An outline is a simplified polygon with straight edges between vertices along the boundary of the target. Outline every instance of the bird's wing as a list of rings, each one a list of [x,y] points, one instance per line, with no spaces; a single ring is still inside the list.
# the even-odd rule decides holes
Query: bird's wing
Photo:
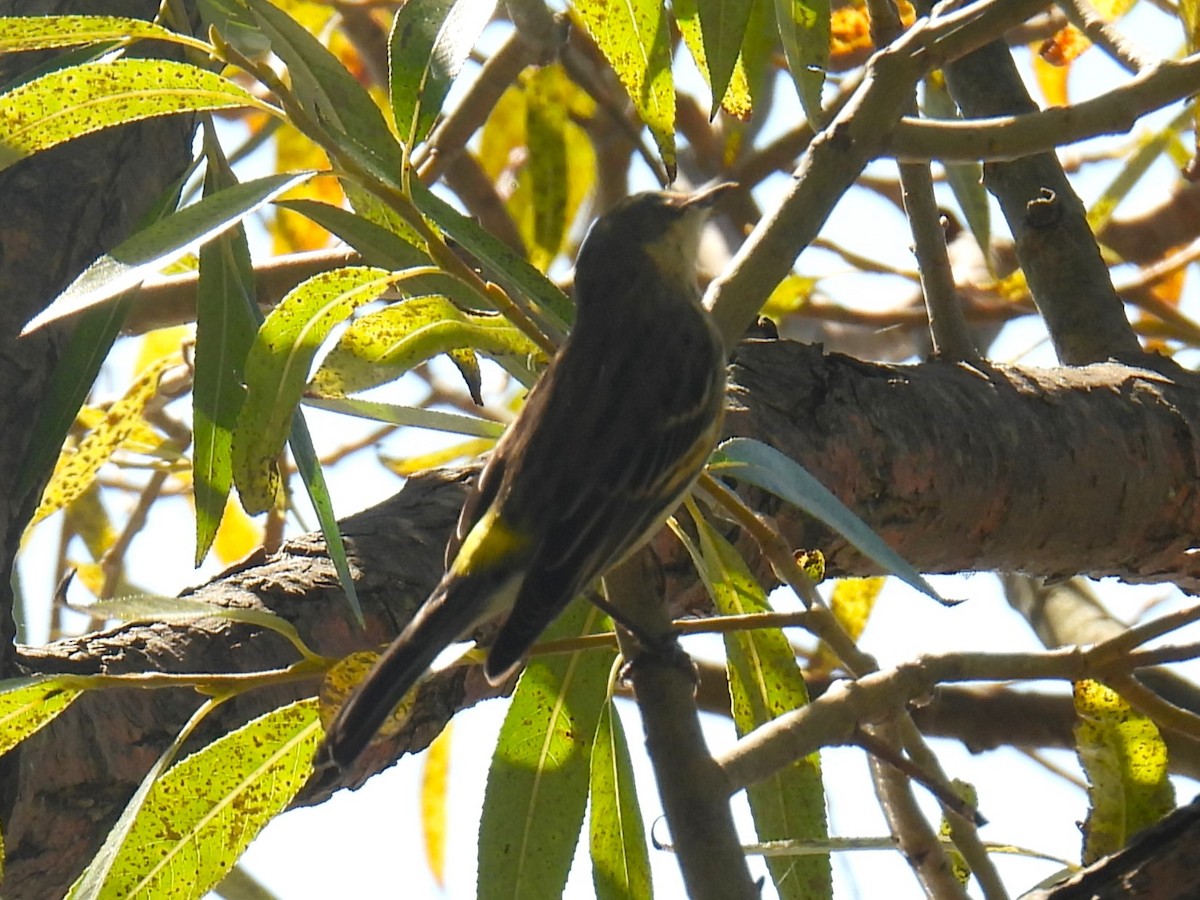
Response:
[[[569,472],[572,481],[552,484],[556,503],[542,504],[535,514],[553,516],[553,523],[538,523],[544,538],[533,552],[516,603],[489,650],[486,674],[498,681],[513,669],[544,628],[585,587],[643,539],[672,510],[700,470],[715,438],[723,395],[723,368],[719,363],[721,350],[704,321],[686,317],[679,323],[655,323],[666,332],[658,342],[673,349],[623,369],[582,372],[573,365],[574,357],[565,360],[558,373],[563,380],[588,379],[589,388],[566,384],[552,393],[541,414],[546,420],[534,434],[521,463],[535,479],[552,472]],[[609,428],[638,428],[642,438],[615,454]],[[574,398],[589,397],[586,415],[554,400],[559,397]],[[557,447],[537,446],[538,435],[567,435]],[[569,467],[543,461],[556,452],[573,454]],[[621,355],[610,352],[600,356],[607,360]],[[653,341],[653,335],[630,336]]]

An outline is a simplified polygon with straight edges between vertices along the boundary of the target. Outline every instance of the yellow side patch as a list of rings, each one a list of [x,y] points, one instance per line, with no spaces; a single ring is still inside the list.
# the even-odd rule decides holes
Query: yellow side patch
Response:
[[[502,520],[495,509],[490,509],[468,533],[450,569],[457,575],[476,574],[496,567],[514,554],[521,552],[529,544],[529,536],[514,530]]]

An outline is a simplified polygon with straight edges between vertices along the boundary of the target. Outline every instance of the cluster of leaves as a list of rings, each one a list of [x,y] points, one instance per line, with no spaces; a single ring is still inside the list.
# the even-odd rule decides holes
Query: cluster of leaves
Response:
[[[333,409],[494,439],[497,427],[485,420],[359,402],[347,396],[388,382],[437,354],[448,353],[478,397],[478,353],[486,354],[528,384],[570,322],[570,305],[543,273],[560,254],[594,177],[592,167],[565,164],[591,149],[571,115],[588,115],[590,102],[555,64],[530,70],[502,97],[482,136],[485,158],[495,166],[519,145],[536,149],[512,199],[533,266],[428,190],[416,177],[412,153],[429,138],[448,90],[495,5],[488,2],[410,2],[396,15],[391,27],[387,111],[305,27],[270,2],[202,3],[210,40],[202,41],[160,23],[101,17],[9,19],[0,24],[0,45],[9,50],[80,48],[10,87],[0,101],[3,165],[103,128],[158,115],[251,111],[298,131],[325,155],[354,214],[338,203],[281,196],[314,179],[313,169],[238,182],[207,116],[202,120],[204,176],[198,200],[178,206],[186,182],[162,202],[159,217],[86,270],[28,329],[71,316],[78,323],[70,357],[37,430],[27,478],[56,467],[35,521],[95,496],[100,470],[119,451],[162,457],[181,476],[187,437],[164,449],[151,413],[165,375],[181,368],[192,380],[191,480],[197,519],[196,561],[208,554],[236,484],[241,506],[251,513],[277,508],[284,501],[277,461],[288,442],[357,612],[353,588],[316,455],[298,408],[302,396]],[[131,896],[179,879],[181,863],[204,862],[188,873],[197,894],[219,880],[254,834],[296,795],[319,736],[315,699],[277,710],[171,767],[194,725],[237,690],[208,684],[214,694],[144,780],[101,853],[73,889],[72,896]],[[566,854],[525,887],[540,893],[560,878],[593,779],[592,852],[604,890],[649,890],[644,837],[625,833],[637,819],[627,752],[608,684],[611,655],[592,653],[580,669],[572,659],[531,667],[516,698],[491,780],[484,840],[499,840],[520,797],[534,820],[556,822],[528,838],[557,834]],[[76,412],[128,311],[127,294],[151,274],[188,267],[187,250],[199,243],[195,351],[153,356],[122,399],[99,415]],[[674,97],[663,7],[644,3],[627,8],[628,19],[582,3],[575,12],[609,59],[654,136],[667,171],[675,172]],[[319,273],[293,288],[262,318],[242,222],[270,203],[304,216],[355,249],[364,263]],[[747,80],[738,50],[748,17],[706,22],[711,10],[681,9],[675,13],[699,63],[711,58],[728,109],[749,113]],[[5,695],[14,743],[41,727],[99,680],[52,679],[12,686]],[[785,28],[789,58],[800,62],[808,101],[818,98],[828,19],[822,28]],[[96,605],[91,614],[137,621],[199,615],[186,605],[160,600],[141,605]],[[510,758],[513,748],[533,746],[531,727],[552,744],[574,735],[554,757],[577,760],[548,780],[539,761]],[[123,50],[147,39],[171,42],[194,57],[189,61],[129,57]],[[824,829],[819,780],[805,792],[811,827]],[[450,250],[448,240],[472,253],[495,281],[485,282]],[[288,678],[323,665],[292,633],[303,658]],[[165,829],[178,838],[151,851],[140,837]],[[61,456],[56,449],[73,422],[84,435]],[[267,47],[287,69],[286,83],[261,59]],[[594,612],[586,622],[563,620],[565,634],[595,629]],[[86,580],[100,594],[113,592],[100,573]],[[517,874],[488,871],[486,883],[501,885]],[[561,710],[579,708],[588,721],[562,721]],[[386,306],[355,318],[356,311],[386,296]],[[179,808],[179,789],[191,784],[187,811]],[[763,709],[743,711],[745,731]],[[329,349],[335,326],[354,319]],[[793,664],[793,690],[804,687]]]
[[[595,120],[614,109],[564,62],[524,69],[491,104],[480,134],[479,166],[491,184],[507,184],[505,202],[522,254],[431,190],[421,177],[438,168],[437,135],[451,88],[496,9],[488,0],[409,0],[390,21],[385,85],[367,87],[366,65],[335,31],[328,47],[314,37],[328,26],[328,7],[249,0],[202,0],[207,40],[157,22],[98,17],[2,20],[0,50],[74,49],[0,93],[0,168],[83,134],[154,116],[186,113],[202,117],[204,175],[196,202],[184,203],[189,178],[160,203],[160,216],[85,271],[29,328],[71,316],[77,325],[51,401],[37,425],[25,476],[31,482],[56,469],[38,516],[95,505],[100,473],[119,451],[154,459],[159,474],[189,480],[195,504],[197,562],[240,517],[231,490],[249,514],[285,508],[285,445],[311,499],[355,612],[355,590],[301,404],[469,437],[455,452],[476,451],[500,430],[484,417],[385,404],[351,396],[396,379],[439,354],[448,355],[478,400],[480,354],[529,385],[571,323],[571,304],[547,274],[566,252],[588,197],[614,176],[598,159]],[[612,702],[612,654],[592,651],[539,659],[524,673],[501,733],[484,801],[480,883],[497,894],[551,896],[560,892],[590,797],[590,850],[599,896],[648,896],[649,868],[627,748]],[[863,8],[815,2],[616,4],[580,0],[570,13],[609,67],[658,151],[639,148],[654,169],[673,177],[680,162],[672,27],[712,91],[707,113],[723,122],[717,169],[741,159],[757,125],[752,111],[771,97],[778,54],[810,123],[820,124],[826,75],[871,47]],[[261,827],[301,790],[319,740],[322,709],[314,698],[271,712],[176,764],[173,760],[197,723],[248,682],[212,678],[180,680],[212,695],[151,771],[72,896],[156,896],[163,884],[197,897],[218,881]],[[1154,785],[1114,811],[1094,813],[1092,856],[1108,851],[1169,806],[1162,765],[1131,769],[1127,760],[1161,744],[1152,724],[1081,682],[1081,751],[1098,786],[1094,811],[1136,782]],[[194,352],[153,354],[123,397],[103,411],[80,406],[131,308],[131,289],[174,264],[186,269],[198,243]],[[759,628],[726,637],[734,720],[741,735],[808,702],[795,651],[779,629]],[[764,448],[734,444],[717,464],[826,520],[883,567],[931,594],[924,582],[790,460],[764,457]],[[263,313],[243,222],[269,205],[276,209],[279,249],[299,249],[335,234],[360,260],[305,278]],[[815,750],[749,792],[761,841],[824,839],[824,793]],[[695,537],[679,532],[722,615],[756,616],[769,610],[764,592],[731,546],[694,511]],[[81,691],[108,686],[103,678],[55,679],[11,686],[3,695],[6,749],[60,714]],[[1000,277],[977,164],[947,166],[947,179],[990,268],[989,294],[1017,315],[1028,295],[1019,273]],[[274,134],[285,171],[241,183],[235,176],[211,117],[238,114],[258,138]],[[861,631],[880,585],[847,583],[833,594],[831,621],[812,665],[832,669]],[[1143,143],[1092,213],[1097,229],[1156,157],[1178,153],[1182,117]],[[828,896],[828,855],[770,863],[780,896]],[[766,307],[779,318],[812,314],[817,281],[797,278],[781,285]],[[267,673],[251,686],[328,671],[336,662],[315,655],[279,620],[254,620],[293,639],[302,659],[285,673]],[[192,429],[171,433],[162,412],[173,372],[191,383]],[[557,624],[551,637],[584,637],[603,628],[593,611],[581,604]],[[129,619],[197,616],[202,611],[159,601],[142,610],[100,609],[96,613]],[[146,40],[173,44],[186,61],[128,56],[124,50]],[[939,80],[928,80],[925,112],[952,117],[954,108]],[[1174,326],[1164,337],[1194,341],[1183,317],[1161,317],[1143,327]],[[89,582],[101,596],[119,589],[120,579],[101,566]],[[512,854],[485,851],[511,840],[512,820],[532,823]],[[1078,37],[1060,31],[1055,45],[1079,47]],[[1109,823],[1124,819],[1121,834],[1104,844]],[[1181,11],[1197,32],[1194,4],[1180,4]],[[59,451],[70,430],[82,435],[68,452]],[[116,542],[95,536],[97,559]],[[1157,311],[1179,297],[1146,299]]]

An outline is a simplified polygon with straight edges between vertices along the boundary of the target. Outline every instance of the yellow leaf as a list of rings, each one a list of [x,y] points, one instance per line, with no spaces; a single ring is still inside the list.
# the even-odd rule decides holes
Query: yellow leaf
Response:
[[[228,565],[245,558],[262,543],[263,530],[242,508],[236,497],[231,494],[227,499],[225,510],[213,542],[213,549],[218,559],[224,564]]]
[[[403,478],[433,468],[444,466],[458,460],[472,459],[494,446],[496,441],[484,438],[478,438],[457,443],[445,448],[427,453],[403,458],[381,457],[381,462],[390,470]]]
[[[1088,864],[1125,846],[1133,835],[1157,821],[1174,807],[1174,790],[1168,777],[1167,748],[1157,728],[1149,718],[1135,711],[1112,689],[1092,680],[1074,684],[1074,705],[1079,719],[1075,729],[1076,751],[1089,781],[1089,813],[1083,827],[1085,846],[1082,860]]]
[[[430,745],[424,757],[421,787],[421,816],[427,863],[435,881],[440,888],[445,888],[445,863],[447,839],[447,823],[448,801],[450,779],[452,723],[450,721]]]
[[[1067,64],[1057,65],[1050,62],[1039,53],[1033,55],[1033,69],[1035,78],[1041,90],[1047,104],[1053,106],[1065,106],[1068,102],[1067,82],[1071,67]]]
[[[365,677],[379,659],[380,654],[374,651],[359,651],[346,656],[331,668],[323,680],[319,696],[321,725],[327,732],[334,718],[351,693]],[[404,726],[412,711],[415,690],[408,693],[398,704],[378,732],[379,736],[394,735]]]
[[[167,368],[177,363],[178,359],[161,359],[138,377],[122,397],[110,407],[105,417],[80,443],[74,451],[64,451],[44,492],[42,500],[31,521],[31,525],[71,503],[90,486],[101,468],[141,422],[141,414],[147,403],[157,392],[160,377]]]
[[[158,361],[169,356],[173,359],[178,358],[182,344],[194,335],[194,325],[181,325],[151,331],[144,336],[140,343],[139,353],[134,365],[134,372],[142,372]]]
[[[671,62],[668,14],[666,6],[658,0],[578,0],[571,6],[578,20],[608,61],[631,100],[640,117],[653,136],[672,181],[676,165],[676,152],[674,136],[676,108]]]

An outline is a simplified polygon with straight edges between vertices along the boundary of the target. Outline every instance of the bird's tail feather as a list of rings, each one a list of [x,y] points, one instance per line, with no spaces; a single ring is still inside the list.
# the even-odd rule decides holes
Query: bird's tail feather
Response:
[[[437,656],[475,624],[474,617],[464,605],[472,602],[460,596],[461,580],[444,579],[395,640],[391,643],[343,706],[327,732],[323,754],[341,769],[346,769],[358,758],[402,698],[422,676]]]

